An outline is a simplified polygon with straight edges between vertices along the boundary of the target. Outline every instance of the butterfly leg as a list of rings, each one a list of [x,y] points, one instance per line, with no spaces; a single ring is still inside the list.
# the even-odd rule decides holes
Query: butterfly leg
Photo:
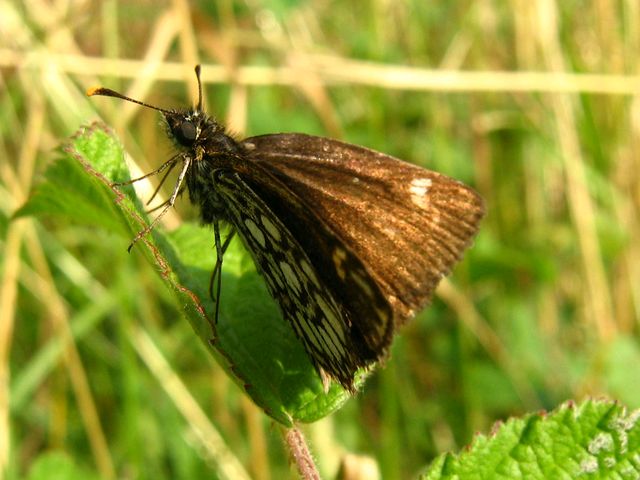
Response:
[[[214,230],[214,237],[216,252],[216,263],[212,272],[209,285],[209,294],[215,305],[214,321],[217,325],[219,314],[219,309],[221,289],[221,272],[224,253],[225,253],[231,241],[235,234],[235,230],[232,230],[225,239],[223,244],[221,241],[220,229],[218,220],[214,220],[213,224]],[[214,296],[214,283],[216,291]]]
[[[130,252],[135,243],[151,231],[159,221],[174,204],[177,197],[182,190],[182,185],[187,172],[191,164],[191,159],[185,157],[176,185],[172,194],[168,201],[163,203],[164,207],[162,210],[150,224],[136,235],[130,244],[127,250]]]

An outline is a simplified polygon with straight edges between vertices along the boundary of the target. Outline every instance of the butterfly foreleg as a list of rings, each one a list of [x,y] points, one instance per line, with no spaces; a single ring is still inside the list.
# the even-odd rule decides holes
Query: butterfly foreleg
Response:
[[[192,162],[190,158],[184,157],[183,166],[181,170],[173,192],[166,205],[152,222],[135,236],[127,250],[130,252],[135,243],[151,231],[159,221],[174,204],[179,194],[182,190],[182,184]]]

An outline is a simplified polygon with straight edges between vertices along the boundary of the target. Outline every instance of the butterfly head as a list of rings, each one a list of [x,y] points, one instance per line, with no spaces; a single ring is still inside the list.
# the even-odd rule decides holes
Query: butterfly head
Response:
[[[87,96],[108,96],[118,98],[156,110],[162,113],[167,123],[170,137],[174,139],[179,146],[190,148],[195,146],[203,131],[208,130],[212,127],[215,131],[217,124],[206,115],[202,109],[202,88],[200,78],[201,65],[197,65],[195,69],[198,85],[198,101],[197,105],[194,109],[186,110],[170,110],[155,106],[129,97],[107,88],[99,87],[94,87],[87,90]]]
[[[170,137],[174,139],[178,145],[187,148],[191,148],[195,146],[203,131],[209,122],[207,116],[202,112],[198,110],[190,111],[178,111],[162,112],[166,121]]]

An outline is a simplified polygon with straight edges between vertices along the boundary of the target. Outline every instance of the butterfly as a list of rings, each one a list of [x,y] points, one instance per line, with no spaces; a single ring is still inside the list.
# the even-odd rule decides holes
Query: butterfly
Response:
[[[165,172],[158,190],[171,171],[178,166],[178,176],[171,195],[153,221],[135,236],[129,248],[150,232],[186,189],[191,202],[199,207],[202,222],[212,226],[217,260],[208,286],[216,307],[214,317],[218,319],[223,257],[232,237],[237,233],[251,255],[270,292],[305,349],[327,389],[333,379],[353,394],[355,371],[372,365],[386,357],[396,329],[414,316],[428,303],[439,280],[449,273],[477,232],[485,210],[482,198],[472,188],[443,175],[366,148],[332,139],[298,133],[269,134],[237,140],[219,123],[203,111],[199,64],[195,69],[200,97],[194,109],[170,110],[150,105],[103,87],[90,88],[86,95],[115,97],[160,111],[166,123],[168,135],[176,145],[177,153],[157,169],[128,183]],[[221,224],[231,225],[231,233],[222,241]]]

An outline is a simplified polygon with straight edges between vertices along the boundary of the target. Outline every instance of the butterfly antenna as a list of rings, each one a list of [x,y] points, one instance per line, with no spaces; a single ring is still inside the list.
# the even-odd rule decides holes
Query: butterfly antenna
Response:
[[[202,110],[202,87],[200,75],[201,73],[201,65],[199,64],[195,66],[195,72],[197,80],[198,86],[198,97],[197,110],[200,111]]]
[[[159,111],[165,114],[171,114],[170,111],[129,97],[110,89],[102,87],[90,87],[86,92],[87,96],[105,96],[118,98],[134,103],[138,104],[145,107]]]

